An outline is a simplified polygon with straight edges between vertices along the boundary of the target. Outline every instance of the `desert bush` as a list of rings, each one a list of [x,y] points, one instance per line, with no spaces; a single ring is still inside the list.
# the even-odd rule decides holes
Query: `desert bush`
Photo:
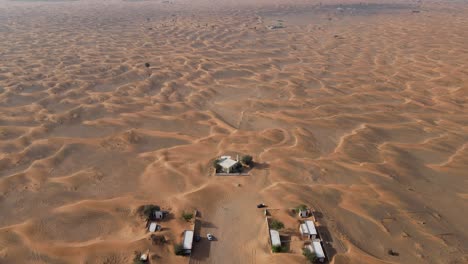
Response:
[[[178,244],[174,245],[174,252],[175,254],[180,256],[183,255],[184,255],[184,251],[183,246],[182,244]]]
[[[281,246],[275,245],[271,247],[272,251],[272,252],[277,253],[281,252],[282,248]]]
[[[302,204],[300,205],[299,205],[296,207],[295,207],[294,211],[297,213],[299,213],[300,210],[304,210],[308,209],[306,205]]]
[[[155,245],[160,244],[165,244],[167,241],[164,235],[157,235],[153,234],[152,236],[151,234],[151,239],[153,244]]]
[[[272,229],[279,230],[283,228],[284,228],[284,224],[280,221],[276,220],[272,220],[270,224],[270,226]]]
[[[183,213],[182,211],[182,218],[186,221],[190,221],[193,217],[193,213],[188,213],[184,211]]]
[[[247,164],[245,165],[251,166],[253,163],[253,157],[249,155],[243,155],[241,159],[242,163]]]
[[[303,254],[310,263],[316,263],[318,259],[317,258],[315,253],[311,252],[308,248],[304,248],[303,250]]]

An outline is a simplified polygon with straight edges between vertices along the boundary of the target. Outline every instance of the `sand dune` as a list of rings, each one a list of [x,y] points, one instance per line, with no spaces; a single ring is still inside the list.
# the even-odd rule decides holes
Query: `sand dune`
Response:
[[[330,263],[468,263],[467,193],[468,135],[468,6],[466,1],[366,1],[248,0],[92,1],[0,0],[0,263],[131,263],[135,251],[151,250],[154,263],[188,263],[188,258],[175,256],[171,245],[180,241],[180,233],[189,225],[178,217],[182,211],[197,209],[202,213],[202,233],[212,232],[220,239],[212,244],[202,240],[190,263],[305,263],[301,253],[271,254],[263,216],[254,206],[261,201],[281,210],[307,203],[319,212],[321,227],[329,234],[332,250],[329,255]],[[226,154],[252,154],[258,165],[246,177],[217,177],[212,174],[211,162],[215,156]],[[161,205],[173,214],[161,234],[170,240],[167,244],[153,244],[137,211],[138,206],[151,203]],[[280,214],[280,218],[293,229],[296,222]],[[388,255],[389,248],[397,252],[399,256]],[[282,25],[276,29],[268,29],[272,25]]]

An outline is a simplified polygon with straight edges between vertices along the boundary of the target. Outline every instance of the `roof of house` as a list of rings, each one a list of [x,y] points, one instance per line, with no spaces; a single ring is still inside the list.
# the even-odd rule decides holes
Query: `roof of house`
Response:
[[[274,230],[270,229],[270,234],[272,246],[281,246],[281,242],[279,232],[276,230]]]
[[[308,233],[312,235],[317,235],[317,232],[314,224],[313,221],[309,220],[307,220],[306,222],[305,220],[305,225],[306,225],[309,232]]]
[[[230,156],[222,156],[219,161],[218,163],[221,167],[226,168],[230,168],[234,165],[238,163],[238,161],[231,159]]]
[[[185,230],[184,234],[183,245],[183,249],[187,250],[191,250],[192,248],[193,239],[194,235],[194,231],[190,230]]]
[[[151,232],[155,232],[157,227],[157,223],[153,222],[152,222],[149,227],[149,231]]]
[[[325,258],[325,255],[321,244],[320,241],[313,241],[312,243],[313,251],[318,258]]]

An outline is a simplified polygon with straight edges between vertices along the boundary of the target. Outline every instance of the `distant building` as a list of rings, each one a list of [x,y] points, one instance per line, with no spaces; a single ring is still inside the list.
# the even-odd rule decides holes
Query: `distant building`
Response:
[[[279,232],[276,230],[270,229],[270,231],[269,229],[270,233],[271,245],[273,246],[281,246],[281,242]]]
[[[306,220],[304,223],[300,224],[299,230],[303,238],[311,239],[315,239],[317,235],[317,231],[313,222],[314,221]]]
[[[182,242],[183,246],[184,254],[190,255],[192,250],[192,247],[194,235],[194,231],[192,230],[186,230],[184,231],[183,244]]]
[[[218,159],[218,164],[222,169],[222,171],[226,173],[230,173],[236,170],[241,164],[240,164],[238,156],[237,155],[237,159],[235,160],[232,159],[231,156],[221,156],[219,160]]]
[[[155,222],[151,222],[149,226],[149,232],[155,232],[157,227],[157,223]]]
[[[312,253],[316,256],[318,261],[323,263],[324,261],[325,263],[325,255],[320,241],[319,240],[315,240],[311,242],[313,243],[306,246],[306,248]]]
[[[299,215],[301,218],[305,218],[309,217],[310,214],[310,210],[308,209],[302,209],[300,210],[299,211]]]
[[[154,219],[159,220],[163,219],[164,217],[165,216],[163,211],[154,211]]]

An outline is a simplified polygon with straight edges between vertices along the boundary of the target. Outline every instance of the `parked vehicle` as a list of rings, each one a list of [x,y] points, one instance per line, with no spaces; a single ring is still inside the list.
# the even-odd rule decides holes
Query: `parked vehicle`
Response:
[[[211,234],[207,234],[207,238],[209,241],[213,241],[214,240],[214,236]]]

